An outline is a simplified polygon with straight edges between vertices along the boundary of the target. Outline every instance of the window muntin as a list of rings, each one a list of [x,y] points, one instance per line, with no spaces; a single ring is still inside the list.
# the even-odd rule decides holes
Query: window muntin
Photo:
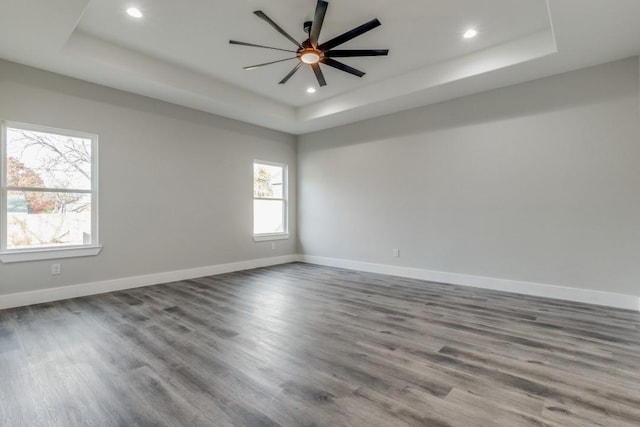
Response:
[[[2,221],[0,252],[5,253],[91,247],[97,245],[97,182],[96,178],[97,136],[78,132],[47,128],[39,126],[8,122],[3,124],[2,153],[2,186],[0,214]]]
[[[287,233],[287,165],[261,161],[254,161],[254,219],[253,232],[254,236],[275,235],[282,235]]]

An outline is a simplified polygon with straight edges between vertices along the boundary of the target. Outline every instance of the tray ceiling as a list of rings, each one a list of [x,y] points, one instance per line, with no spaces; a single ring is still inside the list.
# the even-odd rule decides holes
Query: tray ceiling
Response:
[[[403,0],[331,0],[321,38],[321,42],[374,18],[380,19],[382,26],[345,44],[342,48],[390,48],[389,57],[343,59],[346,63],[368,73],[361,79],[324,67],[328,85],[310,96],[305,89],[318,86],[311,70],[305,67],[284,86],[277,83],[296,63],[291,61],[247,72],[241,67],[288,57],[288,53],[228,45],[229,38],[290,49],[289,42],[251,12],[260,8],[295,37],[304,40],[303,22],[312,18],[315,0],[242,1],[106,0],[24,0],[7,2],[0,18],[0,57],[94,82],[279,130],[297,134],[309,132],[569,70],[638,54],[640,50],[640,2],[633,0],[588,1],[580,0]],[[125,11],[134,4],[145,16],[134,20]],[[464,40],[462,34],[469,28],[477,29],[478,37]],[[24,31],[25,21],[33,31]]]

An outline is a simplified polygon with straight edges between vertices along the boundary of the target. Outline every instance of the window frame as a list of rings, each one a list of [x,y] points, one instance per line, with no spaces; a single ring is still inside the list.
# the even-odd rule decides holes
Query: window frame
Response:
[[[102,248],[99,243],[98,208],[98,135],[96,134],[14,121],[4,120],[1,124],[0,147],[0,262],[7,263],[89,256],[96,256]],[[56,246],[33,248],[7,249],[8,194],[9,190],[7,183],[7,132],[8,128],[66,136],[91,140],[91,190],[56,189],[47,187],[42,187],[48,190],[66,191],[70,190],[91,195],[91,243],[86,245],[73,245],[57,247]]]
[[[289,214],[288,191],[289,187],[288,164],[277,162],[254,159],[252,166],[252,199],[253,203],[252,210],[252,235],[255,242],[278,240],[284,240],[289,238]],[[255,200],[274,200],[283,202],[283,232],[275,233],[255,233],[255,229],[253,229],[255,222]],[[256,164],[277,167],[281,167],[283,170],[283,183],[282,198],[263,198],[255,197],[255,168]]]

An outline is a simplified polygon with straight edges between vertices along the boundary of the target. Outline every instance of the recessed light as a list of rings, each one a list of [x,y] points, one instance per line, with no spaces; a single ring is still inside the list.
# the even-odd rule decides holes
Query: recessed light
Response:
[[[477,30],[473,29],[469,29],[464,33],[463,37],[466,39],[476,38],[474,37],[476,37],[478,33]]]
[[[133,7],[131,7],[126,10],[127,14],[135,18],[142,18],[143,16],[142,12],[137,8]]]
[[[316,93],[316,89],[312,87],[310,87],[305,91],[310,94]]]

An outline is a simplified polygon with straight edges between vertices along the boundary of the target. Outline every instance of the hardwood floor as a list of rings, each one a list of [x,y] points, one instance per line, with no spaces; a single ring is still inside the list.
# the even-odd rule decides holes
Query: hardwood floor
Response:
[[[273,426],[537,426],[640,426],[640,313],[302,264],[291,264],[17,309],[0,311],[0,425],[5,426]]]

